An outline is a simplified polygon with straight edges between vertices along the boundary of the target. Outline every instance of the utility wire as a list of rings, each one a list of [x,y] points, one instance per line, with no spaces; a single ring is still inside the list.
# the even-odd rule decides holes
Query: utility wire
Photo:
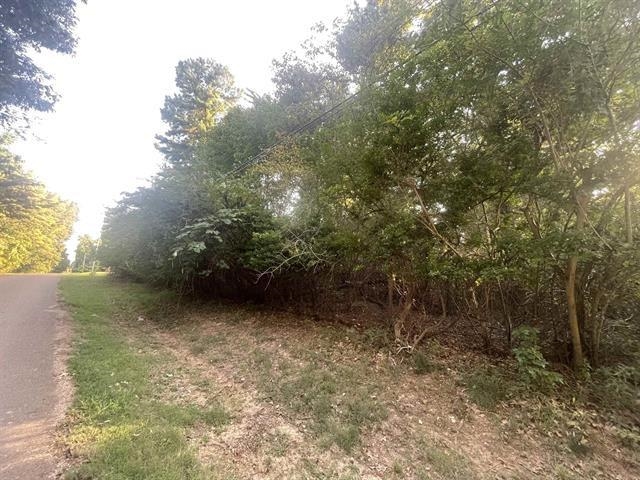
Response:
[[[254,156],[237,166],[233,168],[222,177],[223,179],[229,176],[239,172],[249,167],[253,164],[258,162],[274,149],[281,145],[290,138],[294,137],[308,128],[314,125],[318,122],[328,117],[333,113],[339,113],[342,109],[342,107],[357,97],[364,89],[371,86],[381,80],[379,78],[372,81],[344,99],[335,104],[328,110],[322,113],[291,131],[287,132],[282,138],[263,150],[258,154]],[[388,70],[380,74],[379,77],[382,77],[390,73],[395,69],[403,66],[412,59],[410,57],[402,64]],[[410,6],[416,9],[425,0],[419,0]],[[402,18],[398,18],[401,28],[404,23]]]
[[[374,79],[370,81],[355,92],[339,102],[327,110],[300,126],[289,132],[282,138],[260,152],[239,165],[233,168],[222,176],[222,181],[230,176],[240,172],[261,161],[272,151],[276,148],[305,130],[333,114],[337,114],[344,110],[348,104],[360,95],[364,90],[372,87],[393,72],[404,67],[411,61],[418,57],[444,40],[449,36],[443,36],[436,39],[419,49],[401,63],[391,67],[384,71]],[[462,22],[461,25],[468,29],[467,24],[476,19],[495,7],[495,3],[492,3],[468,19]],[[472,31],[483,25],[480,23],[472,27]]]

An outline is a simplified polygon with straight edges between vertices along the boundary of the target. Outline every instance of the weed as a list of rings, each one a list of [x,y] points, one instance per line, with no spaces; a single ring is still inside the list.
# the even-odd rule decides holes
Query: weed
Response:
[[[331,363],[323,356],[307,352],[303,354],[307,361],[298,363],[281,359],[276,366],[268,353],[256,348],[252,353],[246,374],[253,376],[258,387],[265,393],[268,398],[285,406],[301,416],[309,417],[311,430],[319,438],[321,446],[328,447],[335,444],[348,453],[359,444],[361,429],[386,417],[386,410],[377,399],[371,388],[363,384],[364,373],[348,367]]]
[[[640,450],[640,429],[636,427],[626,427],[620,426],[615,429],[615,435],[621,444],[629,449]]]
[[[206,409],[199,409],[198,418],[206,424],[212,426],[217,427],[221,427],[230,422],[230,415],[222,405],[218,404],[209,405]]]
[[[355,471],[341,474],[333,470],[325,471],[309,459],[302,459],[302,466],[308,475],[306,475],[302,478],[308,479],[325,480],[355,480],[359,478],[357,471],[354,467],[350,468]]]
[[[394,339],[391,331],[389,328],[377,327],[366,328],[362,333],[360,341],[363,341],[372,348],[378,350],[389,350],[394,344]]]
[[[415,351],[412,353],[413,369],[414,373],[421,375],[431,373],[437,369],[430,357],[421,351]]]
[[[538,331],[534,328],[522,326],[514,330],[513,335],[516,346],[513,351],[517,363],[517,367],[521,380],[527,389],[535,389],[546,393],[550,392],[557,386],[564,383],[563,377],[559,373],[548,370],[548,363],[544,358],[539,346]]]
[[[203,336],[198,332],[191,332],[187,337],[191,344],[190,349],[191,353],[195,355],[201,355],[211,350],[215,346],[225,341],[225,337],[220,335],[207,335]]]
[[[277,457],[283,457],[289,449],[290,443],[289,437],[285,434],[281,432],[276,432],[270,436],[269,442],[270,446],[270,455]]]
[[[431,449],[426,452],[427,461],[431,463],[436,471],[437,471],[448,479],[452,480],[459,479],[463,479],[467,480],[471,478],[467,461],[460,455],[453,452],[448,452],[444,450],[435,449]]]
[[[601,368],[593,372],[592,381],[589,386],[592,398],[600,405],[606,406],[608,408],[623,409],[634,411],[637,407],[637,399],[640,395],[640,366],[636,365],[619,365],[611,367]]]
[[[424,440],[420,442],[422,447],[420,451],[422,461],[430,464],[435,472],[448,480],[472,480],[476,477],[472,470],[468,461],[464,456],[453,451],[448,450],[432,445],[427,445]],[[418,477],[426,480],[430,478],[427,471],[423,469],[418,472]]]
[[[459,419],[468,420],[470,419],[470,410],[467,403],[464,398],[459,398],[461,397],[457,396],[452,400],[451,410],[454,415]]]
[[[255,366],[263,370],[265,369],[270,370],[272,367],[272,363],[270,354],[263,350],[259,349],[254,349],[252,353],[252,359],[251,359]]]
[[[395,475],[402,475],[404,471],[404,468],[402,464],[397,460],[395,460],[392,467],[392,470]]]
[[[197,343],[193,345],[190,348],[191,353],[195,355],[200,355],[206,352],[207,351],[207,347],[201,343]]]
[[[571,452],[578,456],[582,457],[587,455],[590,451],[589,447],[587,446],[585,437],[583,433],[579,431],[570,431],[568,438],[568,447]]]
[[[471,400],[482,408],[493,409],[508,397],[509,391],[508,383],[503,376],[499,374],[491,368],[478,370],[465,377],[464,382],[467,387],[467,391]]]
[[[555,471],[555,475],[558,480],[574,480],[577,478],[576,477],[571,471],[566,468],[562,466],[558,466]]]

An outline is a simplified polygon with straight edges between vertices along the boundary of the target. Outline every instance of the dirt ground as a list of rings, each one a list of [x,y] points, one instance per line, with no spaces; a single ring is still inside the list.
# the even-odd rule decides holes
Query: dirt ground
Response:
[[[463,369],[482,361],[482,357],[434,347],[429,353],[436,368],[422,376],[415,373],[405,356],[398,355],[343,325],[331,325],[285,314],[261,313],[230,306],[185,313],[169,328],[142,317],[134,334],[144,334],[151,352],[171,361],[154,379],[166,401],[204,405],[213,400],[223,403],[233,418],[223,431],[197,426],[188,436],[202,463],[212,465],[224,478],[431,479],[640,479],[638,454],[624,447],[614,438],[613,427],[595,413],[552,403],[510,402],[492,410],[481,409],[471,401],[461,379]],[[575,434],[572,425],[580,432],[580,448],[572,448]]]

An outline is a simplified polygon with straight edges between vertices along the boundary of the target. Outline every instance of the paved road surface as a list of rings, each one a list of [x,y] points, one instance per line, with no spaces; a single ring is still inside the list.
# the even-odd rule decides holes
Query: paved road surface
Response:
[[[34,480],[51,478],[55,469],[55,462],[52,454],[53,432],[59,410],[59,391],[56,387],[54,360],[54,350],[56,346],[56,336],[60,328],[60,313],[57,308],[56,292],[59,275],[2,275],[0,279],[0,480]]]

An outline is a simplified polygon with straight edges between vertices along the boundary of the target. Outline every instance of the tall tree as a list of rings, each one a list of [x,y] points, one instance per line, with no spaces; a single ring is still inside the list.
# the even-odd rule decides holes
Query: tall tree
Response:
[[[170,166],[190,165],[193,160],[194,150],[203,133],[209,130],[238,99],[238,92],[234,86],[233,77],[226,67],[210,59],[196,58],[180,61],[176,68],[176,86],[179,92],[165,98],[164,106],[161,111],[162,118],[169,126],[165,134],[157,137],[159,150],[163,153]]]

